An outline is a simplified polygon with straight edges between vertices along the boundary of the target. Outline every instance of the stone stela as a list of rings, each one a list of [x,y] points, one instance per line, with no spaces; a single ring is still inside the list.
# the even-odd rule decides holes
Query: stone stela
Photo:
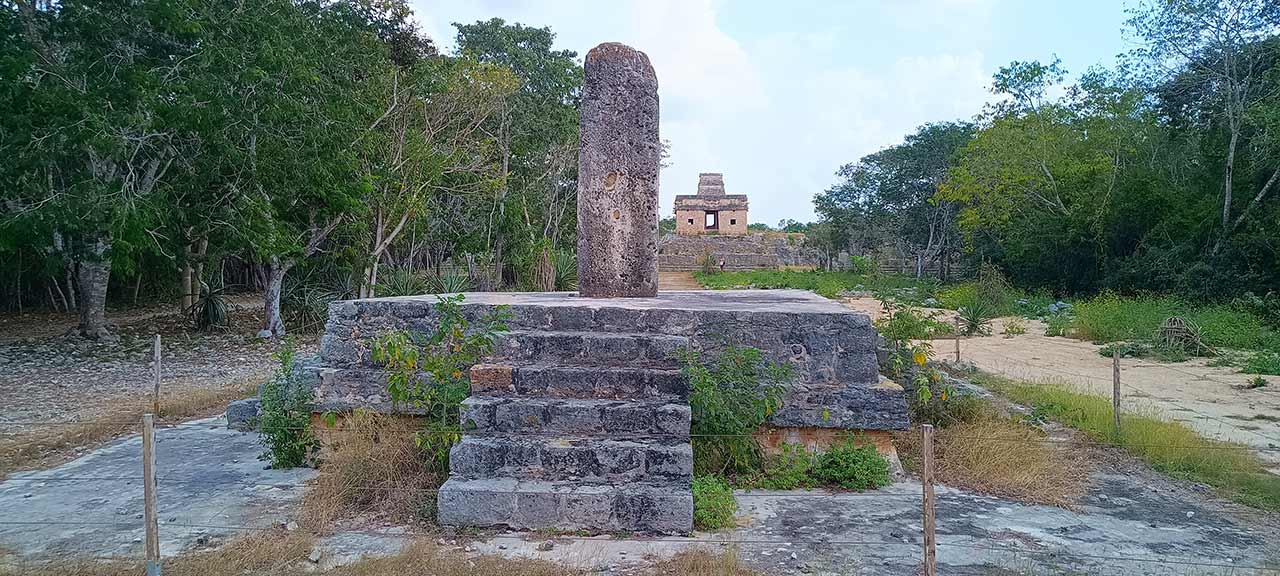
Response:
[[[676,195],[674,205],[676,225],[676,233],[680,235],[696,235],[713,234],[733,236],[739,236],[748,234],[748,200],[745,194],[726,194],[722,173],[701,173],[695,195]]]
[[[771,361],[791,364],[796,378],[760,442],[769,450],[787,441],[815,447],[850,430],[866,431],[881,450],[892,450],[887,431],[907,428],[907,409],[902,388],[878,377],[877,337],[868,317],[805,290],[681,291],[657,293],[658,109],[656,76],[644,53],[612,42],[592,49],[585,57],[578,201],[580,293],[468,292],[461,305],[466,316],[479,319],[502,305],[510,316],[491,356],[469,369],[471,391],[461,405],[462,440],[450,450],[449,477],[437,494],[438,523],[453,526],[685,534],[693,530],[691,417],[689,385],[675,352],[686,347],[712,356],[728,342],[759,349]],[[436,295],[338,301],[331,305],[318,359],[304,361],[300,369],[316,390],[316,411],[372,408],[396,412],[386,392],[386,373],[369,357],[370,341],[391,328],[429,335],[439,324]],[[722,184],[718,177],[706,179],[710,198]],[[745,229],[745,203],[740,223]]]

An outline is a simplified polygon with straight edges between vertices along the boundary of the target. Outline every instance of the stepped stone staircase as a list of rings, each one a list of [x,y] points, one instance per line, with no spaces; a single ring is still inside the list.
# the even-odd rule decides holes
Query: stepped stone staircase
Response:
[[[479,320],[501,306],[508,311],[511,331],[499,337],[493,356],[470,368],[472,394],[463,403],[464,436],[451,452],[450,478],[438,493],[439,522],[448,525],[513,528],[686,533],[692,530],[690,415],[687,383],[671,353],[685,346],[711,355],[726,342],[761,349],[770,360],[791,365],[796,376],[772,425],[785,430],[899,430],[908,426],[903,389],[880,381],[876,357],[877,338],[869,318],[809,292],[793,290],[661,291],[656,297],[599,299],[568,293],[468,293],[461,305],[465,316]],[[395,412],[386,394],[385,374],[369,358],[369,341],[388,328],[428,334],[436,329],[436,295],[337,302],[332,305],[318,357],[300,367],[316,387],[317,411],[366,408]]]
[[[690,417],[685,381],[671,354],[688,344],[687,337],[635,332],[593,332],[550,330],[515,330],[502,336],[492,359],[471,368],[472,396],[463,402],[464,439],[450,451],[450,478],[438,494],[441,524],[480,526],[501,525],[524,529],[547,528],[678,533],[692,530],[692,450],[689,439]]]

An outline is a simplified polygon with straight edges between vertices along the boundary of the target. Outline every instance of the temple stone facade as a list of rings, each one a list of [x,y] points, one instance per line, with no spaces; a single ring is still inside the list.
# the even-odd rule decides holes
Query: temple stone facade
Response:
[[[746,235],[748,230],[748,202],[746,194],[726,194],[722,174],[718,173],[700,173],[696,195],[676,195],[674,207],[677,234],[690,236],[711,234],[733,236]]]

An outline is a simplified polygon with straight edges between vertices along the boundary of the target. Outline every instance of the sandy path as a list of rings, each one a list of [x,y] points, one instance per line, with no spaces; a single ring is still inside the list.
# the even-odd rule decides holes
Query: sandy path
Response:
[[[1133,410],[1156,409],[1167,417],[1186,423],[1207,437],[1238,442],[1263,449],[1258,453],[1280,473],[1280,377],[1270,377],[1270,386],[1249,390],[1237,388],[1253,378],[1231,367],[1208,367],[1207,359],[1199,358],[1177,363],[1165,363],[1147,359],[1123,358],[1121,362],[1122,395],[1125,407]],[[993,327],[993,335],[961,339],[961,358],[982,370],[1022,380],[1062,383],[1097,394],[1110,396],[1112,388],[1112,360],[1098,355],[1098,345],[1066,338],[1045,336],[1043,323],[1028,320],[1026,334],[1006,338],[1000,335],[1004,325],[998,320]],[[878,316],[879,303],[872,298],[847,299],[846,306]],[[952,340],[934,341],[938,358],[950,360],[954,350]]]

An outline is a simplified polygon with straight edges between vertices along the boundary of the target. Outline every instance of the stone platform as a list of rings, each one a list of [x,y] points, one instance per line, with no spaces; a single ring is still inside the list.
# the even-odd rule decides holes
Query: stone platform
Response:
[[[694,271],[702,269],[702,261],[709,255],[716,264],[723,258],[727,270],[773,269],[783,267],[816,267],[820,262],[819,255],[815,249],[805,246],[802,234],[788,235],[774,233],[752,233],[743,235],[693,235],[667,234],[658,241],[659,269],[663,271]]]
[[[904,429],[908,422],[902,388],[880,383],[875,351],[878,338],[867,317],[805,290],[675,291],[648,298],[589,298],[570,293],[468,293],[462,304],[465,316],[481,318],[500,306],[506,307],[510,331],[499,338],[493,357],[471,368],[472,394],[463,404],[464,439],[451,452],[451,476],[438,495],[439,522],[454,525],[682,533],[692,530],[692,456],[687,382],[673,353],[685,347],[713,354],[727,342],[760,349],[772,360],[793,365],[796,377],[773,423],[779,427],[875,430]],[[316,363],[306,370],[315,376],[319,409],[390,408],[382,372],[370,361],[368,343],[382,331],[399,328],[426,334],[434,330],[436,295],[334,302]]]

